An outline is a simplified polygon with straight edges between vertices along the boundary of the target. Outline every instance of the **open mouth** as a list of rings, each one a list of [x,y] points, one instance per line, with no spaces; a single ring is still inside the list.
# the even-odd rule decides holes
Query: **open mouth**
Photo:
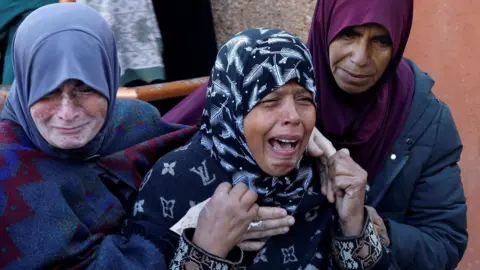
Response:
[[[268,140],[268,142],[273,149],[275,151],[281,153],[290,153],[296,150],[297,146],[298,146],[300,141],[298,140],[284,139],[276,138],[272,138]]]

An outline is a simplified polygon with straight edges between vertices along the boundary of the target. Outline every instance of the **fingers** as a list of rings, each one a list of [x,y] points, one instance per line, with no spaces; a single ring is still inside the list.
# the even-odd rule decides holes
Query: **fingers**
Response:
[[[259,208],[258,204],[254,203],[250,208],[247,213],[248,217],[250,217],[250,221],[249,222],[253,221],[254,220],[255,220],[258,215]]]
[[[355,176],[366,181],[368,175],[366,171],[352,159],[349,155],[349,151],[347,149],[343,149],[339,151],[327,161],[328,167],[328,173],[330,178],[335,179],[336,176],[344,175],[347,176]]]
[[[248,241],[242,242],[239,244],[237,245],[244,251],[257,251],[261,250],[266,243],[266,239],[265,241]]]
[[[239,184],[234,185],[232,189],[231,190],[230,189],[229,196],[231,196],[234,198],[238,198],[239,202],[240,201],[243,195],[248,191],[248,187],[243,183],[239,183]]]
[[[328,178],[326,181],[322,179],[321,182],[321,192],[325,197],[327,194],[328,182]]]
[[[313,138],[314,137],[312,133],[312,135],[307,146],[307,151],[308,155],[312,156],[313,157],[319,157],[323,155],[324,153],[320,147],[317,144]]]
[[[338,176],[334,179],[336,180],[332,182],[332,189],[335,194],[340,195],[344,193],[340,193],[349,188],[352,184],[352,178],[347,176]]]
[[[288,227],[282,227],[269,230],[258,231],[253,229],[247,232],[244,237],[243,239],[246,240],[261,239],[278,235],[285,234],[291,229],[287,226]]]
[[[310,137],[307,149],[308,154],[314,157],[319,157],[325,154],[328,158],[336,153],[336,150],[331,142],[323,136],[323,134],[316,128],[314,128]]]
[[[287,212],[285,209],[277,207],[260,207],[258,212],[258,216],[257,219],[260,220],[279,219],[287,216]]]
[[[326,159],[325,157],[320,157],[322,158],[316,159],[315,164],[317,171],[320,175],[321,191],[323,195],[327,195],[328,175],[328,169],[326,165],[327,164]]]
[[[313,140],[317,145],[323,152],[329,159],[332,156],[337,152],[332,143],[325,137],[323,135],[316,127],[312,133]]]
[[[256,202],[258,198],[258,194],[252,190],[248,189],[247,190],[240,199],[240,201],[241,203],[249,206],[249,207]]]
[[[339,151],[348,156],[350,156],[350,153],[348,149],[344,148],[340,150]]]
[[[326,193],[327,199],[330,203],[334,203],[335,201],[335,194],[333,190],[333,178],[328,177],[327,180],[327,188]]]
[[[214,195],[228,195],[231,189],[232,189],[232,185],[230,183],[226,182],[222,183],[215,189]]]
[[[329,168],[329,169],[336,166],[347,164],[351,159],[351,158],[349,155],[349,150],[345,149],[341,149],[328,159],[327,164],[327,165]]]
[[[383,220],[378,214],[374,208],[369,206],[365,206],[369,214],[370,218],[374,224],[374,225],[384,227],[384,223]]]
[[[258,226],[251,228],[251,231],[262,231],[274,229],[284,227],[288,227],[294,225],[295,221],[294,217],[290,216],[289,216],[282,218],[278,219],[264,220],[260,220],[261,222]]]

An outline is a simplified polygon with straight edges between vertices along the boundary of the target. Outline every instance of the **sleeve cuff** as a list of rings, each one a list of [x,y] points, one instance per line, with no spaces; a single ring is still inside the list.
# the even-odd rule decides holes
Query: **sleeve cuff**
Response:
[[[195,230],[193,227],[188,229],[185,229],[181,238],[179,246],[170,265],[170,269],[183,269],[187,270],[194,269],[233,269],[241,263],[243,259],[243,252],[239,247],[235,247],[228,255],[226,259],[215,256],[207,252],[194,244],[192,241]]]
[[[332,248],[333,258],[337,267],[343,270],[355,270],[360,269],[365,270],[372,269],[382,258],[384,251],[384,245],[381,240],[381,238],[376,232],[366,209],[365,210],[365,222],[364,227],[360,236],[346,237],[339,235],[338,230],[333,235]]]

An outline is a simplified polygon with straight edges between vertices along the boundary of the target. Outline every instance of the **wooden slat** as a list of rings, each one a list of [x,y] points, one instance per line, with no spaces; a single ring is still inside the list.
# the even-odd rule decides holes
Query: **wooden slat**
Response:
[[[186,96],[208,81],[208,77],[202,77],[193,79],[150,85],[143,86],[130,88],[125,87],[121,87],[118,92],[117,95],[118,98],[128,98],[139,99],[145,101],[156,101],[170,98]],[[9,85],[0,85],[0,97],[6,97],[8,93]],[[3,100],[5,99],[0,98],[0,108],[3,108]]]
[[[186,96],[208,81],[208,77],[203,77],[199,78],[158,84],[142,86],[133,88],[123,88],[123,87],[119,89],[118,97],[135,98],[146,101],[154,101],[161,100],[169,98]]]

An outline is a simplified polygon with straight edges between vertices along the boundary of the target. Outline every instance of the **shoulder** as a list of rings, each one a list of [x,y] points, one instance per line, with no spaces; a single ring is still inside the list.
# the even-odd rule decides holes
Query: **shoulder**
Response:
[[[0,152],[3,152],[15,146],[21,146],[27,148],[34,148],[33,144],[31,143],[26,134],[21,126],[12,121],[8,120],[2,120],[0,123]]]
[[[152,174],[164,174],[165,170],[171,169],[171,172],[174,172],[175,178],[181,179],[186,176],[189,176],[190,169],[196,166],[200,163],[204,161],[210,163],[210,159],[207,152],[203,147],[200,142],[201,135],[198,131],[188,142],[172,151],[169,152],[156,161],[155,165],[152,168]]]
[[[414,74],[415,80],[415,91],[409,113],[404,127],[403,134],[399,139],[412,138],[419,143],[415,145],[427,146],[431,151],[430,160],[434,160],[439,157],[455,152],[459,152],[454,155],[455,159],[459,159],[462,145],[458,131],[453,117],[448,105],[436,96],[432,91],[434,85],[434,81],[429,74],[423,71],[411,60],[405,59],[404,63],[408,64]]]
[[[134,124],[139,123],[151,123],[160,122],[160,114],[158,110],[152,105],[146,102],[140,100],[134,99],[117,99],[114,111],[114,114],[112,119],[115,127],[132,123]]]
[[[401,64],[405,63],[411,70],[414,76],[415,82],[415,90],[416,92],[420,90],[424,91],[425,92],[431,92],[432,89],[435,83],[434,79],[432,78],[430,74],[424,71],[416,64],[411,60],[407,58],[404,58],[404,62]]]
[[[175,189],[179,188],[188,190],[194,188],[200,189],[206,187],[214,186],[218,179],[226,179],[223,176],[223,171],[219,170],[219,166],[201,144],[201,135],[198,131],[189,141],[182,146],[170,152],[158,159],[144,179],[140,189],[142,190],[146,183],[150,183],[149,179],[162,179],[162,189],[167,190],[168,183],[175,183]]]
[[[179,130],[185,126],[168,124],[161,119],[160,114],[154,106],[144,101],[132,99],[118,99],[115,108],[112,119],[112,133],[104,151],[105,155],[116,152],[145,141]]]
[[[435,95],[432,90],[435,82],[429,74],[423,71],[411,60],[405,59],[406,62],[411,68],[415,77],[415,92],[413,105],[421,103],[423,105],[416,108],[412,106],[412,110],[420,111],[423,109],[425,114],[426,113],[430,114],[435,120],[431,123],[437,130],[436,134],[442,137],[446,136],[456,140],[460,141],[457,128],[451,111],[447,104]]]
[[[436,131],[436,135],[434,149],[431,159],[435,160],[440,159],[447,155],[451,156],[454,161],[458,163],[463,147],[462,142],[457,128],[451,111],[446,103],[438,99],[440,107],[440,111],[437,120]]]

